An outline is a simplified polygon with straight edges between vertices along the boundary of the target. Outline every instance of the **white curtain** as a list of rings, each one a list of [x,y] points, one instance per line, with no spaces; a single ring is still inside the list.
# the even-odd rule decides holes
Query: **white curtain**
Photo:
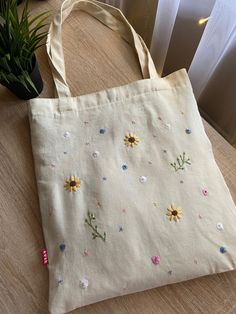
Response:
[[[104,0],[104,2],[117,6],[122,10],[135,28],[141,35],[149,46],[153,59],[160,74],[165,75],[184,67],[187,68],[199,106],[203,116],[224,136],[233,144],[236,144],[236,0],[142,0]],[[200,18],[209,18],[204,24],[199,24]]]

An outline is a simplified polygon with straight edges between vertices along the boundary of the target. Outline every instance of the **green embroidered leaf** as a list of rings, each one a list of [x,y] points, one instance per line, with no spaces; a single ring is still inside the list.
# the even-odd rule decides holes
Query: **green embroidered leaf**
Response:
[[[184,151],[183,154],[178,156],[176,160],[177,160],[177,165],[176,162],[170,163],[170,164],[174,169],[177,173],[178,170],[182,170],[186,169],[184,167],[185,164],[191,165],[190,158],[187,158],[186,160],[186,155]]]
[[[106,239],[106,234],[104,231],[104,234],[99,233],[98,228],[98,227],[96,224],[95,227],[92,223],[92,221],[96,220],[95,215],[92,213],[88,211],[87,216],[86,220],[85,218],[85,223],[91,228],[93,232],[92,233],[92,239],[101,238],[105,243]]]

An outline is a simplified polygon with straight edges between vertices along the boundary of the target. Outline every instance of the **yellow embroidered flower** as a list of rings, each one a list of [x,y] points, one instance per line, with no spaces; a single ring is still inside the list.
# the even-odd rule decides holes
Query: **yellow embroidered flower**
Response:
[[[181,208],[173,206],[172,204],[171,207],[167,208],[167,214],[166,214],[171,222],[172,220],[172,219],[177,222],[179,220],[182,218],[182,212]]]
[[[134,147],[136,144],[137,146],[140,141],[138,137],[134,134],[133,133],[129,133],[125,136],[124,141],[125,145],[129,147]]]
[[[67,180],[66,180],[64,185],[65,189],[71,192],[71,191],[75,192],[76,191],[80,188],[81,182],[82,181],[78,178],[74,176],[72,176]]]

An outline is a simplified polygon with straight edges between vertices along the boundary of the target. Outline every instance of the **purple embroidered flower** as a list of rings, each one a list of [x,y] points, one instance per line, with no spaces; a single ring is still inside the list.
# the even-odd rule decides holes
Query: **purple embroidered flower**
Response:
[[[151,260],[154,265],[156,265],[160,264],[160,256],[153,256],[152,255]]]
[[[204,196],[208,196],[208,190],[207,189],[203,189],[202,192]]]

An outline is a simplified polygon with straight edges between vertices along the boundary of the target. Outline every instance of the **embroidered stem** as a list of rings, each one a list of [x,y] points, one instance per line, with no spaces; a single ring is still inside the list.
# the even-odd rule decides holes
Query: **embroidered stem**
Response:
[[[92,223],[92,221],[95,221],[96,219],[94,214],[88,211],[87,218],[86,217],[85,222],[93,231],[92,235],[93,239],[100,238],[105,242],[106,240],[106,233],[104,232],[102,236],[98,231],[98,227],[96,224],[95,227]]]
[[[179,155],[179,157],[177,157],[177,164],[176,162],[172,163],[169,164],[174,168],[175,171],[181,170],[184,170],[184,164],[186,164],[191,165],[190,158],[187,158],[186,160],[186,156],[184,151],[182,155]]]

